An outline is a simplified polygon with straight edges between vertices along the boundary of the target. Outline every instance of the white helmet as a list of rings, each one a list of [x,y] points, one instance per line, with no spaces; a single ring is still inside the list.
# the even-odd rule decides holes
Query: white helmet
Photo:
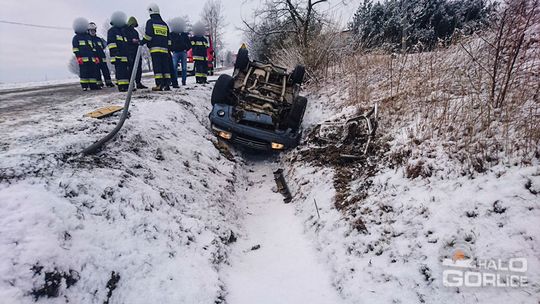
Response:
[[[89,24],[88,20],[86,18],[78,17],[80,18],[76,18],[73,22],[73,30],[78,34],[82,34],[87,32]]]
[[[147,7],[149,8],[147,8],[150,15],[157,14],[161,13],[160,12],[158,5],[154,3],[151,4]]]
[[[201,36],[205,35],[206,31],[206,27],[205,24],[200,21],[199,21],[193,25],[193,34],[197,36]]]
[[[127,18],[126,14],[120,11],[115,11],[111,16],[111,25],[112,25],[116,27],[121,27],[125,26],[127,22]]]

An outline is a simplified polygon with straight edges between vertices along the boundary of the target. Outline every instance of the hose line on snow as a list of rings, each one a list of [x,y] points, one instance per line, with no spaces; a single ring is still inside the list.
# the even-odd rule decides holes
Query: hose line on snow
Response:
[[[134,86],[137,71],[139,67],[139,63],[141,55],[142,46],[139,46],[137,50],[136,56],[133,69],[131,75],[127,96],[125,102],[123,111],[119,122],[115,128],[107,135],[100,140],[85,149],[80,153],[83,155],[87,155],[96,153],[102,146],[113,138],[119,131],[122,127],[127,117],[129,111],[129,107]]]

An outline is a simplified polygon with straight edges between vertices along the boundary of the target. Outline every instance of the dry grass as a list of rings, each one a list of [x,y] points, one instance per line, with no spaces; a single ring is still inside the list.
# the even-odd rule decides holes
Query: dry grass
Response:
[[[357,105],[361,107],[377,102],[381,105],[382,130],[391,130],[397,139],[402,134],[405,139],[397,140],[402,144],[396,153],[410,155],[410,158],[434,157],[440,147],[448,157],[464,164],[465,172],[482,172],[492,165],[507,162],[529,164],[540,157],[540,42],[539,38],[540,20],[537,6],[527,7],[514,7],[492,30],[471,37],[461,38],[450,48],[441,48],[428,53],[409,54],[359,53],[338,55],[333,63],[324,67],[318,72],[327,76],[324,81],[337,84],[349,93],[345,105]],[[529,1],[513,2],[527,6],[539,1]],[[322,83],[312,83],[316,87]]]

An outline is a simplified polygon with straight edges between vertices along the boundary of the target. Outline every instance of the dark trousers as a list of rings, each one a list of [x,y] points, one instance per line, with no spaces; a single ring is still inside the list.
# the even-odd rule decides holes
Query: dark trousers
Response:
[[[93,89],[97,88],[96,70],[96,66],[94,62],[93,62],[90,57],[90,61],[84,63],[79,65],[80,73],[80,83],[82,88],[88,88]]]
[[[156,85],[162,87],[166,87],[170,85],[171,72],[170,72],[172,65],[169,52],[156,52],[151,54],[152,62],[153,66]]]
[[[195,66],[195,70],[196,82],[199,83],[206,83],[207,79],[208,69],[208,62],[205,60],[196,60],[194,64]]]
[[[98,85],[103,85],[102,78],[102,74],[104,80],[106,84],[112,83],[111,78],[110,72],[104,57],[100,63],[96,64],[96,78]]]
[[[136,79],[135,77],[136,84],[140,84],[141,83],[142,73],[142,58],[140,58],[139,61],[138,68],[136,74]],[[135,54],[131,54],[128,56],[129,66],[129,70],[130,76],[134,67],[136,56],[136,52]]]
[[[174,65],[174,61],[173,57],[171,53],[169,53],[169,63],[171,67],[171,84],[174,86],[178,86],[177,69],[179,67],[175,66]],[[176,68],[176,72],[175,74],[175,70]]]
[[[123,62],[119,60],[118,60],[114,63],[117,85],[119,90],[126,89],[129,87],[130,76],[129,73],[129,63],[127,62]]]

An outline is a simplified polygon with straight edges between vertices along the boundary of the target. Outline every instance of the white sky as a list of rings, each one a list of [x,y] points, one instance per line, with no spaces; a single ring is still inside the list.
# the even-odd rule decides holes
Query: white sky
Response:
[[[0,82],[13,82],[36,81],[67,78],[72,76],[67,69],[67,63],[71,56],[71,41],[74,31],[66,30],[45,29],[0,23]],[[1,0],[0,20],[71,28],[72,22],[76,17],[84,17],[97,24],[99,34],[101,27],[114,11],[119,10],[123,11],[129,16],[133,15],[137,18],[140,24],[144,24],[148,18],[146,7],[153,1],[129,0],[95,0],[91,1],[73,0]],[[250,20],[252,11],[259,6],[262,1],[258,0],[222,0],[225,15],[228,25],[225,31],[225,41],[227,49],[236,50],[242,42],[242,32],[236,29],[242,25],[241,17]],[[198,20],[204,4],[205,0],[178,0],[174,1],[156,0],[160,8],[162,17],[166,20],[179,16],[188,15],[193,23]],[[343,0],[331,0],[319,8],[322,12],[336,7],[343,23],[348,21],[362,0],[347,0],[345,5],[336,6]]]

